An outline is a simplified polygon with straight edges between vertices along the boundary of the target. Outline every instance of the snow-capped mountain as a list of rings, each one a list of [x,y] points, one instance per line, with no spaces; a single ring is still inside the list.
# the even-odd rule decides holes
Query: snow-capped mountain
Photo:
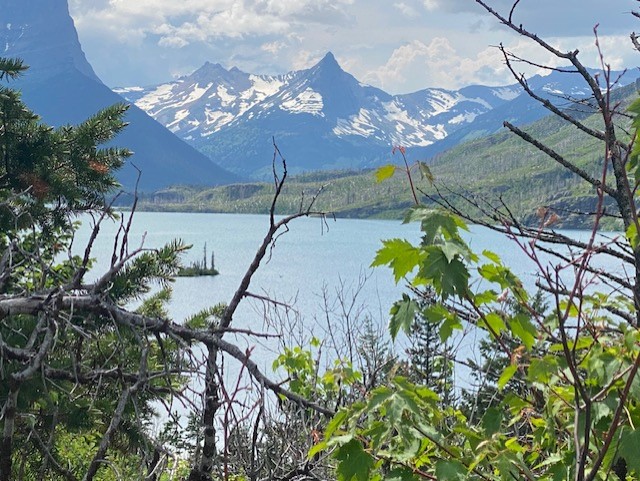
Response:
[[[477,86],[455,91],[428,89],[407,95],[393,96],[377,88],[363,84],[342,69],[329,52],[318,64],[311,68],[278,76],[252,75],[234,68],[227,70],[218,64],[208,63],[192,74],[166,84],[145,88],[133,87],[114,90],[134,103],[172,131],[207,154],[217,163],[237,173],[258,177],[269,172],[271,159],[271,140],[273,136],[290,161],[291,169],[295,171],[326,168],[356,168],[373,165],[387,157],[392,145],[426,146],[436,142],[480,115],[510,100],[520,93],[515,86],[497,88]]]
[[[310,69],[291,72],[280,76],[252,75],[234,68],[227,70],[220,65],[208,63],[192,74],[172,82],[147,88],[133,87],[116,90],[186,141],[208,155],[214,162],[238,174],[260,178],[271,173],[273,137],[287,158],[292,172],[331,168],[362,168],[388,161],[392,146],[413,147],[426,154],[440,151],[466,138],[496,132],[506,118],[517,123],[534,121],[547,112],[524,94],[518,84],[499,87],[470,86],[456,91],[432,88],[405,95],[391,95],[377,88],[363,84],[341,68],[332,54],[328,53],[321,61]],[[550,77],[533,77],[529,84],[540,94],[550,98],[562,94],[580,96],[578,79],[554,73]]]

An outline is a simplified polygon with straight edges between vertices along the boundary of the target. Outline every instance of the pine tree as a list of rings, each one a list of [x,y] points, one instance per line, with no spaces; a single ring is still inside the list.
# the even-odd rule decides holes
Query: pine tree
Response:
[[[113,175],[131,153],[126,149],[102,146],[127,126],[123,118],[127,108],[123,103],[104,109],[80,125],[53,128],[45,124],[21,101],[19,92],[4,85],[0,89],[0,436],[0,479],[92,479],[104,467],[106,458],[124,473],[133,470],[138,478],[144,459],[152,459],[155,448],[144,427],[153,417],[152,402],[171,393],[181,380],[171,372],[181,364],[177,342],[151,335],[133,323],[118,322],[114,314],[135,316],[121,307],[148,292],[153,281],[166,285],[177,269],[177,256],[183,247],[177,242],[157,250],[129,256],[126,238],[128,227],[123,223],[122,236],[115,243],[111,269],[98,282],[87,284],[84,277],[91,265],[91,243],[82,257],[69,253],[79,214],[90,214],[96,222],[95,235],[103,218],[115,216],[107,202],[118,185]],[[144,301],[138,313],[162,316],[168,293],[166,289]],[[27,69],[20,60],[0,59],[0,80],[13,80]],[[130,463],[133,455],[140,462]]]
[[[412,325],[409,337],[410,346],[406,350],[408,357],[408,376],[411,381],[417,384],[426,386],[438,394],[443,406],[452,406],[455,400],[454,385],[454,370],[453,361],[454,357],[451,352],[451,345],[441,342],[438,325],[431,322],[423,315],[424,310],[429,304],[429,293],[421,295],[422,310],[418,311]]]

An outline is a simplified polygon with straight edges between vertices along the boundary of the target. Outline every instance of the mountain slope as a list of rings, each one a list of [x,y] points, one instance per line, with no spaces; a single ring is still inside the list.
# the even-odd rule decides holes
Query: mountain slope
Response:
[[[504,130],[494,134],[463,143],[429,161],[430,168],[440,189],[451,203],[469,214],[473,209],[456,194],[461,193],[487,207],[485,201],[498,206],[504,202],[519,220],[534,226],[539,220],[535,214],[538,207],[549,206],[561,216],[558,226],[588,228],[593,217],[578,215],[577,212],[594,212],[596,200],[592,187],[541,152],[508,131]],[[406,175],[400,173],[382,183],[376,183],[372,170],[364,172],[315,172],[292,178],[283,191],[277,211],[282,214],[295,212],[299,206],[301,191],[312,196],[321,186],[324,190],[314,205],[319,209],[332,212],[345,217],[399,217],[412,203]],[[171,188],[142,199],[141,208],[151,210],[162,210],[257,213],[268,211],[274,187],[269,183],[246,183],[206,189]],[[551,115],[523,127],[531,135],[597,178],[602,175],[603,145],[561,119]],[[615,91],[612,101],[626,106],[638,96],[633,85]],[[602,120],[597,114],[584,115],[583,122],[594,128],[602,128]],[[413,180],[422,191],[434,194],[434,189],[416,174]],[[416,160],[419,149],[407,149],[407,158]],[[605,227],[620,228],[610,219],[604,219]]]
[[[22,91],[25,102],[48,123],[56,126],[83,121],[100,109],[124,100],[99,81],[81,49],[73,22],[69,14],[66,0],[0,0],[3,21],[0,25],[0,41],[6,47],[3,55],[22,58],[31,67],[24,76],[11,84]],[[176,183],[211,185],[233,181],[237,178],[212,163],[209,159],[175,136],[137,107],[132,106],[126,118],[130,125],[116,140],[117,144],[130,148],[135,154],[117,175],[124,188],[130,190],[134,188],[138,173],[136,167],[142,171],[139,188],[143,190],[152,190]]]
[[[191,75],[170,83],[143,89],[136,87],[116,90],[220,164],[233,171],[259,178],[268,175],[271,169],[272,137],[276,140],[288,159],[292,172],[321,169],[371,167],[387,160],[392,146],[397,145],[426,146],[438,141],[480,115],[508,101],[520,92],[514,87],[497,88],[478,86],[455,92],[442,89],[428,89],[408,95],[392,96],[382,90],[363,84],[341,68],[332,54],[328,53],[318,64],[309,69],[278,76],[257,76],[244,73],[235,68],[227,71],[219,65],[207,64]]]
[[[147,88],[134,87],[116,90],[225,168],[245,176],[261,179],[270,176],[274,138],[287,159],[290,171],[296,173],[313,170],[370,168],[388,161],[392,147],[398,145],[410,147],[419,158],[429,158],[465,142],[500,131],[504,119],[520,126],[544,117],[549,112],[524,92],[519,84],[501,87],[471,86],[455,91],[432,88],[409,94],[393,96],[379,89],[363,84],[341,68],[332,54],[328,53],[319,63],[311,68],[278,76],[258,76],[245,73],[235,68],[227,70],[218,64],[206,64],[199,70],[174,82]],[[584,97],[579,76],[555,71],[547,76],[533,76],[528,82],[535,93],[561,106],[570,103],[567,99]],[[620,80],[619,87],[634,81],[639,73],[631,71]]]

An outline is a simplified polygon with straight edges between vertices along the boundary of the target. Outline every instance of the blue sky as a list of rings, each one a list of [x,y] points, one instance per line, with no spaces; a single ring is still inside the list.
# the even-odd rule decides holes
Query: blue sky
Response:
[[[83,48],[98,75],[110,86],[150,85],[164,82],[193,71],[208,61],[254,73],[276,74],[309,67],[331,50],[343,67],[362,81],[395,93],[408,93],[427,87],[457,88],[476,83],[495,85],[513,83],[495,47],[500,41],[520,55],[541,62],[551,62],[551,58],[530,41],[517,37],[484,12],[474,0],[69,0],[70,11],[75,21]],[[638,6],[636,0],[521,0],[514,14],[514,21],[545,37],[562,50],[580,49],[580,57],[587,65],[596,66],[598,61],[594,45],[593,27],[599,22],[600,41],[607,61],[615,68],[635,68],[640,55],[630,46],[629,33],[635,29],[640,31],[640,22],[629,13]],[[497,9],[506,14],[512,2],[505,0],[487,0]]]

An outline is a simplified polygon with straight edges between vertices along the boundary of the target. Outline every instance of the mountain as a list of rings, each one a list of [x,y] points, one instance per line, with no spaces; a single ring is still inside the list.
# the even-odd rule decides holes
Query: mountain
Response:
[[[548,206],[560,216],[557,227],[591,229],[592,216],[579,214],[596,211],[598,199],[592,187],[542,152],[507,130],[462,143],[429,160],[428,164],[439,191],[451,205],[478,218],[483,218],[492,205],[503,210],[505,205],[518,221],[531,226],[539,226],[538,207]],[[291,177],[282,191],[277,208],[280,215],[298,212],[301,192],[312,193],[323,190],[313,205],[320,211],[331,212],[340,217],[372,217],[401,218],[413,203],[405,173],[400,172],[381,183],[375,182],[374,170],[358,171],[316,171]],[[272,199],[273,183],[256,182],[207,188],[173,187],[144,196],[140,199],[140,207],[145,210],[244,213],[255,213],[267,211]],[[574,125],[554,115],[547,115],[525,127],[528,133],[597,179],[602,175],[603,143],[576,129]],[[638,96],[636,85],[628,85],[613,92],[611,102],[619,107],[619,121],[623,121],[626,109]],[[581,115],[581,121],[592,129],[603,130],[603,122],[599,113]],[[413,180],[420,191],[436,196],[434,186],[417,174]],[[600,223],[603,228],[620,231],[621,226],[614,218],[605,216]],[[605,205],[608,211],[614,199],[606,198]],[[422,198],[429,205],[431,199]]]
[[[520,93],[515,86],[497,88],[477,86],[455,91],[440,89],[428,89],[407,95],[393,96],[377,88],[363,84],[341,68],[332,54],[328,53],[319,63],[311,68],[278,76],[252,75],[234,68],[227,70],[218,64],[208,63],[192,74],[169,83],[145,88],[133,87],[115,90],[207,155],[218,164],[236,173],[257,178],[268,176],[271,170],[273,137],[288,160],[289,169],[294,172],[322,169],[366,168],[387,161],[393,145],[427,146],[445,137],[478,116],[507,102]]]
[[[208,63],[192,74],[169,83],[143,88],[137,86],[115,90],[222,166],[239,174],[259,179],[270,175],[273,137],[287,159],[290,171],[295,173],[312,170],[368,168],[389,161],[392,147],[398,145],[412,148],[412,157],[429,158],[463,142],[494,133],[501,129],[504,119],[520,125],[535,121],[548,114],[547,110],[525,93],[519,84],[494,87],[475,85],[456,90],[430,88],[404,95],[391,95],[377,88],[363,84],[341,68],[332,54],[328,53],[319,63],[311,68],[278,76],[252,75],[233,68],[228,70],[218,64]],[[548,76],[533,76],[528,82],[535,93],[560,106],[570,105],[568,98],[581,98],[584,94],[579,76],[555,71]],[[619,86],[633,82],[638,75],[635,71],[622,77]],[[617,78],[620,72],[613,72],[612,77]]]
[[[0,44],[5,46],[2,56],[22,58],[31,68],[19,79],[10,85],[20,90],[27,105],[42,117],[44,121],[55,126],[81,122],[103,108],[122,101],[122,97],[113,92],[100,81],[82,51],[73,21],[69,14],[67,2],[62,0],[0,0],[0,8],[2,19],[0,26]],[[142,171],[139,188],[147,191],[178,183],[209,185],[226,183],[235,180],[235,176],[215,165],[204,155],[177,137],[139,108],[133,105],[125,117],[130,124],[116,140],[117,144],[131,149],[135,154],[116,176],[126,190],[133,190],[138,174],[136,167]]]
[[[420,158],[428,159],[466,142],[487,136],[500,131],[503,127],[504,121],[508,121],[515,125],[527,125],[545,117],[551,112],[526,93],[522,92],[511,100],[500,105],[478,116],[458,129],[452,131],[443,139],[426,147],[416,149],[413,153]],[[573,116],[582,117],[590,115],[594,111],[587,100],[587,90],[583,80],[578,75],[555,71],[546,76],[536,75],[527,80],[529,86],[536,95],[548,100],[561,109],[570,109]],[[619,78],[615,88],[625,87],[635,82],[640,72],[633,70],[625,72],[620,71],[612,72],[612,78]],[[589,69],[592,75],[598,74],[599,70]]]

